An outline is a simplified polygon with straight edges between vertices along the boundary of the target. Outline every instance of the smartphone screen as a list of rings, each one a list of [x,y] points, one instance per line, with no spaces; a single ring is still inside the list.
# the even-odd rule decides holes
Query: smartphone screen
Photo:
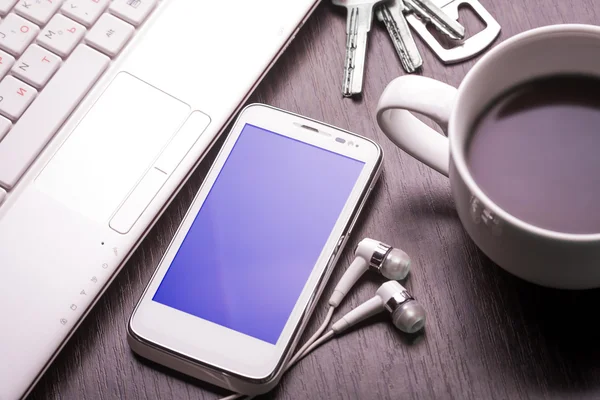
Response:
[[[338,154],[250,124],[246,124],[153,297],[154,301],[271,344],[276,344],[313,269],[365,165],[362,161]]]

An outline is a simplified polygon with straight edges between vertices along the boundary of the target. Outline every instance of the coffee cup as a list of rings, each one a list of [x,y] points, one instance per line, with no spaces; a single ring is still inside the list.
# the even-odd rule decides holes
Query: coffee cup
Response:
[[[600,287],[600,232],[576,233],[552,229],[524,220],[492,200],[476,181],[467,160],[468,148],[475,124],[492,102],[510,89],[527,82],[548,77],[567,74],[600,77],[600,27],[576,24],[567,24],[542,27],[519,34],[503,42],[486,54],[468,73],[458,89],[441,82],[424,77],[411,75],[397,78],[388,85],[380,99],[377,110],[377,120],[380,127],[390,140],[407,153],[449,178],[452,193],[461,223],[473,241],[496,264],[524,280],[547,287],[566,289],[583,289]],[[435,121],[448,136],[443,136],[416,118],[412,112],[424,115]],[[600,214],[600,201],[596,212]],[[597,175],[600,171],[588,171]]]

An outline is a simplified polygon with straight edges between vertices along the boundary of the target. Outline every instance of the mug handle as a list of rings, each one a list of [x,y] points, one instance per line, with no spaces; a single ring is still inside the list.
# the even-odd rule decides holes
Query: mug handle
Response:
[[[443,175],[448,176],[450,155],[449,140],[416,118],[411,112],[423,114],[438,123],[446,134],[449,120],[455,101],[457,89],[451,86],[433,79],[414,75],[407,75],[397,78],[389,83],[381,96],[377,109],[377,120],[381,129],[393,143],[409,154]]]

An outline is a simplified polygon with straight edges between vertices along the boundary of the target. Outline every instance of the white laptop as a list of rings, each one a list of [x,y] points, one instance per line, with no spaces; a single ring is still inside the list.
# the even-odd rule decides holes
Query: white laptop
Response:
[[[111,0],[0,0],[0,400],[25,397],[123,265],[226,125],[314,9],[318,0]]]

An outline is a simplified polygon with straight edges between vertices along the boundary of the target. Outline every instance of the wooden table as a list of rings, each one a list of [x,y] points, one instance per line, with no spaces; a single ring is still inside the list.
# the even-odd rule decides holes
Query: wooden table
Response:
[[[395,148],[376,126],[374,110],[379,97],[388,82],[403,72],[384,29],[377,24],[372,34],[367,65],[364,96],[360,102],[341,98],[340,92],[345,41],[345,15],[324,1],[250,101],[270,104],[345,128],[376,140],[385,150],[384,174],[345,251],[308,330],[310,334],[324,316],[326,298],[352,258],[351,250],[362,237],[376,238],[404,249],[414,260],[413,271],[406,285],[430,313],[425,334],[412,339],[396,331],[384,315],[324,346],[285,376],[278,388],[264,398],[291,399],[461,399],[600,398],[600,325],[595,321],[600,291],[566,292],[541,288],[517,279],[497,267],[478,250],[462,229],[451,197],[448,180]],[[34,390],[31,398],[90,399],[215,399],[229,393],[134,357],[126,341],[126,326],[130,314],[200,184],[213,154],[192,178]],[[503,27],[497,43],[529,28],[558,23],[600,23],[600,3],[596,0],[480,0]],[[422,74],[457,86],[476,60],[452,66],[443,66],[421,41],[417,41],[425,62]],[[342,313],[372,296],[382,280],[369,273],[340,307]],[[465,24],[470,32],[481,23],[468,17]]]

